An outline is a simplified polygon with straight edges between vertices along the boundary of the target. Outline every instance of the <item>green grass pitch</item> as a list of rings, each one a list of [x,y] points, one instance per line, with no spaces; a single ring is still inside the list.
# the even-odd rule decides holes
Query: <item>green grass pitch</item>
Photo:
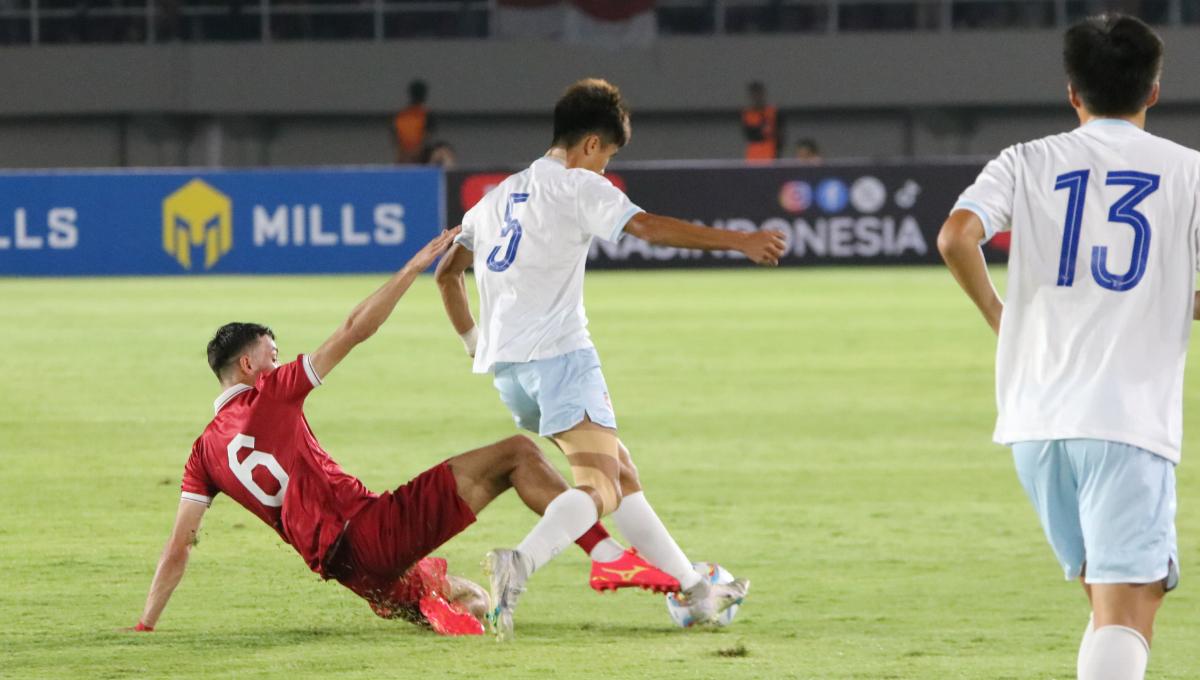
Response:
[[[204,363],[203,348],[215,326],[232,319],[270,323],[286,358],[313,349],[382,277],[0,280],[0,676],[15,678],[381,678],[911,678],[1074,678],[1075,649],[1088,614],[1078,585],[1064,583],[1002,448],[991,444],[993,337],[945,271],[929,268],[591,274],[587,284],[588,309],[624,436],[640,467],[649,497],[692,559],[716,561],[754,585],[733,627],[711,632],[672,629],[661,596],[626,591],[601,597],[588,590],[585,556],[573,547],[534,578],[517,614],[517,642],[502,647],[490,639],[443,639],[403,623],[376,619],[365,604],[333,582],[323,583],[266,526],[224,497],[209,512],[187,574],[153,635],[116,632],[136,621],[178,501],[180,472],[191,443],[209,419],[218,387]],[[378,491],[397,485],[445,456],[510,435],[515,429],[486,377],[474,376],[441,311],[431,279],[420,280],[382,331],[348,359],[308,401],[307,414],[322,443],[343,466]],[[1179,528],[1185,581],[1162,610],[1149,673],[1155,678],[1200,678],[1200,610],[1191,571],[1200,561],[1200,481],[1186,463],[1180,470]],[[455,572],[482,579],[478,562],[487,548],[516,544],[534,520],[510,495],[487,510],[476,525],[440,550]],[[1200,455],[1196,371],[1188,377],[1187,457]]]

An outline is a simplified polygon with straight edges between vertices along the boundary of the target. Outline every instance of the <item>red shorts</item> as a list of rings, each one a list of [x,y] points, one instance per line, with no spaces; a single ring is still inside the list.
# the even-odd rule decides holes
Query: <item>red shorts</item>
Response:
[[[474,513],[458,494],[456,481],[448,464],[444,462],[421,474],[393,491],[381,494],[351,519],[331,558],[326,560],[326,574],[369,602],[376,613],[387,618],[398,617],[420,622],[418,602],[426,592],[440,591],[444,596],[447,592],[445,560],[423,558],[476,521]]]

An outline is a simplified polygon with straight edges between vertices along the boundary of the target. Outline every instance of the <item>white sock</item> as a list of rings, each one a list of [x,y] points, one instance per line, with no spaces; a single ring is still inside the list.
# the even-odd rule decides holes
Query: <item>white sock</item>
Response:
[[[598,521],[598,514],[594,502],[589,494],[578,489],[572,488],[555,497],[547,507],[542,517],[522,542],[515,549],[532,562],[534,571],[548,563],[551,559],[581,536],[594,524]]]
[[[671,536],[641,491],[624,497],[616,511],[611,516],[621,533],[649,562],[678,580],[683,590],[688,590],[702,579],[686,556]]]
[[[610,537],[601,541],[595,545],[589,555],[592,560],[600,563],[612,562],[620,558],[625,553],[625,548],[618,542]]]
[[[1149,647],[1143,636],[1136,630],[1128,627],[1111,625],[1101,627],[1093,631],[1087,647],[1081,680],[1143,680],[1148,659]]]
[[[1085,677],[1084,668],[1085,661],[1087,657],[1087,651],[1094,631],[1093,624],[1093,617],[1089,615],[1089,622],[1085,630],[1083,637],[1081,641],[1077,659],[1077,678],[1081,678]]]

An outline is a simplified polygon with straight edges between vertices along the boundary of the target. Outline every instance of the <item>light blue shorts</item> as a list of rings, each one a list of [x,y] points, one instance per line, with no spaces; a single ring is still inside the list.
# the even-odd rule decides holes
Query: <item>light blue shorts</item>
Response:
[[[1164,458],[1131,445],[1103,440],[1074,439],[1019,442],[1012,445],[1018,476],[1041,521],[1043,530],[1068,580],[1083,574],[1088,584],[1151,583],[1165,580],[1168,591],[1178,585],[1179,575],[1175,521],[1176,507],[1175,465]]]
[[[550,436],[570,429],[587,418],[597,424],[615,429],[617,425],[596,349],[586,348],[551,358],[520,363],[496,363],[494,367],[494,384],[499,391],[502,400],[513,415],[517,426],[544,436]]]

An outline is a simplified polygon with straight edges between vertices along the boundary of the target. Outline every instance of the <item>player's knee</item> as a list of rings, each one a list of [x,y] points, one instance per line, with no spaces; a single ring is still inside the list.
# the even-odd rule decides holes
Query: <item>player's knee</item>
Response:
[[[515,456],[523,457],[527,457],[531,455],[540,455],[540,449],[534,441],[528,436],[521,434],[516,434],[502,441],[502,445]]]
[[[622,487],[619,478],[610,480],[611,492],[607,498],[603,499],[605,502],[601,510],[601,514],[605,516],[615,511],[619,506],[623,496]]]
[[[545,462],[544,456],[536,443],[530,437],[523,435],[515,435],[507,439],[503,443],[516,467],[541,464]]]
[[[612,513],[620,504],[622,493],[618,477],[609,475],[602,471],[594,468],[578,468],[574,470],[576,485],[580,488],[586,489],[596,503],[598,514],[602,517]]]
[[[637,469],[628,451],[623,444],[619,444],[619,460],[620,466],[619,475],[620,489],[622,496],[631,494],[641,491],[640,480]]]
[[[628,464],[622,460],[619,477],[619,489],[622,495],[632,494],[641,490],[640,482],[637,469],[630,461]]]

